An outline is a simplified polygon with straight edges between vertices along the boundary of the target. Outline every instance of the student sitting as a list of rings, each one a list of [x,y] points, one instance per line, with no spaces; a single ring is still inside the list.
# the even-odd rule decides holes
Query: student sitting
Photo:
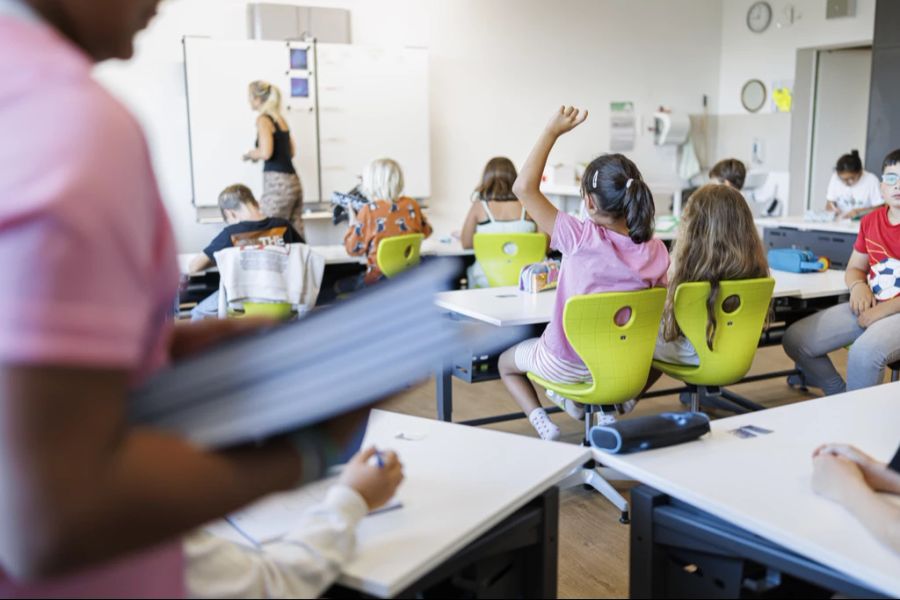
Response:
[[[372,447],[355,455],[343,470],[338,483],[330,488],[324,500],[297,519],[290,532],[281,538],[264,544],[258,549],[250,549],[203,531],[196,532],[185,540],[186,580],[190,597],[215,598],[272,598],[276,597],[313,598],[320,596],[338,577],[342,567],[351,557],[354,551],[356,526],[367,513],[384,505],[393,497],[403,478],[402,466],[393,452],[384,452],[381,466],[370,465],[369,461],[376,453]]]
[[[709,184],[692,193],[691,200],[683,214],[679,232],[679,240],[675,243],[672,259],[673,267],[669,277],[669,290],[654,358],[669,363],[699,366],[699,357],[691,342],[683,334],[674,318],[674,295],[678,284],[708,280],[712,287],[712,299],[717,295],[719,281],[767,277],[769,273],[766,256],[750,210],[743,196],[732,186]],[[714,305],[711,301],[709,305],[708,341],[712,339],[716,326],[712,310]],[[650,379],[655,380],[659,374],[655,372]]]
[[[885,365],[900,359],[900,287],[897,283],[897,275],[900,271],[900,148],[890,153],[884,160],[881,191],[885,206],[879,207],[862,219],[859,234],[846,268],[845,281],[849,289],[850,301],[813,314],[791,325],[783,337],[784,351],[796,362],[807,384],[821,388],[827,395],[882,384]],[[827,354],[851,344],[847,361],[847,383],[834,367]]]
[[[192,273],[199,272],[215,264],[214,252],[230,247],[277,245],[296,243],[304,243],[304,239],[285,218],[265,217],[260,210],[259,206],[250,189],[243,185],[237,184],[228,187],[221,192],[218,198],[218,204],[223,217],[228,224],[190,264],[188,269]],[[218,317],[218,290],[200,302],[191,312],[193,320]]]
[[[390,159],[380,159],[372,162],[364,170],[362,180],[362,192],[371,201],[356,214],[350,209],[350,224],[344,238],[345,250],[352,256],[367,255],[367,269],[363,280],[366,285],[377,282],[382,276],[376,260],[378,243],[384,238],[415,233],[422,233],[427,237],[432,233],[432,229],[425,219],[417,202],[412,198],[401,196],[404,184],[402,171],[398,163]]]
[[[475,191],[475,196],[466,217],[460,236],[460,240],[463,248],[470,249],[474,247],[474,233],[534,233],[538,228],[511,190],[518,174],[511,160],[505,157],[496,157],[489,160],[484,169],[480,186]],[[481,265],[476,261],[467,271],[468,287],[473,288],[490,287],[487,278]]]
[[[857,518],[866,529],[882,543],[895,552],[900,553],[900,507],[878,492],[900,495],[900,450],[890,465],[879,462],[854,447],[841,444],[827,444],[820,447],[814,452],[812,486],[815,492],[841,505]]]
[[[582,194],[587,217],[585,222],[558,210],[539,190],[540,181],[549,153],[558,138],[584,121],[588,114],[573,107],[562,107],[552,118],[540,136],[513,187],[514,192],[542,230],[552,232],[550,246],[562,253],[563,257],[553,315],[542,337],[527,340],[505,351],[499,359],[500,377],[542,439],[557,440],[561,433],[541,406],[535,391],[525,374],[532,371],[548,380],[563,383],[578,383],[590,380],[590,372],[567,340],[563,327],[563,312],[567,299],[576,295],[604,292],[637,290],[665,284],[669,259],[663,242],[653,237],[655,207],[651,192],[634,163],[620,154],[603,155],[592,161],[585,171],[582,182]],[[583,417],[583,406],[569,399],[559,399],[568,414],[580,421]]]
[[[864,170],[861,159],[857,150],[852,150],[850,154],[843,155],[838,159],[834,173],[832,173],[826,193],[826,210],[837,214],[838,218],[851,219],[864,216],[883,203],[877,175]]]
[[[711,182],[727,186],[735,189],[739,191],[743,188],[746,176],[746,168],[743,162],[733,158],[721,160],[714,165],[709,174]]]

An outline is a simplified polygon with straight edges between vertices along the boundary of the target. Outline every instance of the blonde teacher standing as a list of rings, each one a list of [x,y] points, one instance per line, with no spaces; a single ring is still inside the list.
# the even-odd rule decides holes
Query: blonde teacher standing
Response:
[[[249,100],[251,107],[260,113],[256,121],[257,133],[256,147],[243,155],[245,160],[264,161],[263,176],[263,192],[259,202],[261,210],[265,216],[281,218],[289,220],[302,237],[304,233],[302,218],[302,187],[292,161],[295,154],[295,145],[281,107],[281,93],[277,86],[264,81],[254,81],[249,86]]]

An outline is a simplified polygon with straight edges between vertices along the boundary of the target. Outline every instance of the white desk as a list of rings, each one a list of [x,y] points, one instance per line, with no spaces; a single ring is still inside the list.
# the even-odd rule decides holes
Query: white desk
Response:
[[[569,444],[549,443],[533,438],[452,424],[373,409],[363,445],[396,450],[404,466],[405,480],[397,494],[404,507],[364,519],[359,526],[356,555],[344,568],[338,584],[372,595],[386,597],[400,593],[558,482],[574,468],[590,458],[590,450]],[[401,432],[408,438],[421,438],[414,441],[396,438]]]
[[[768,218],[759,218],[755,219],[755,223],[762,228],[788,227],[804,231],[821,231],[845,233],[857,234],[859,231],[859,221],[846,220],[838,220],[830,222],[816,221],[809,221],[800,216],[792,217]]]
[[[900,557],[881,545],[843,508],[814,494],[810,486],[812,450],[826,442],[851,443],[882,461],[890,461],[900,442],[900,382],[711,422],[711,435],[686,444],[628,455],[612,455],[594,451],[603,463],[666,494],[857,580],[869,587],[895,597],[900,596]],[[742,440],[726,432],[750,424],[773,430],[772,434]],[[632,514],[634,531],[639,515]]]
[[[458,239],[450,237],[438,238],[433,235],[424,241],[421,252],[422,256],[444,256],[448,257],[473,255],[474,251],[470,249],[464,249]],[[351,264],[366,264],[366,256],[352,256],[348,255],[343,245],[339,244],[325,245],[312,246],[312,250],[325,258],[326,265]],[[200,253],[183,253],[178,255],[179,266],[181,273],[188,274],[188,266],[191,260]]]
[[[438,306],[451,312],[479,321],[500,327],[505,327],[546,323],[550,321],[556,296],[555,290],[534,294],[521,292],[515,287],[499,287],[442,292],[438,294],[435,301]],[[843,271],[829,270],[824,272],[800,274],[777,271],[771,272],[776,281],[773,297],[792,297],[808,299],[840,295],[846,292]]]

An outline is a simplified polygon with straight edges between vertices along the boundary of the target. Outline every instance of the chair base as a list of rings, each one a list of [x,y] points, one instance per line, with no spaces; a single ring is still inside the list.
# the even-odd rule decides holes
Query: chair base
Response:
[[[620,523],[626,524],[630,522],[628,501],[608,482],[612,480],[620,480],[627,481],[628,479],[621,474],[606,467],[579,467],[557,485],[562,489],[569,489],[580,486],[597,491],[613,504],[620,512]],[[588,462],[593,465],[593,460]]]
[[[763,410],[766,408],[739,395],[717,386],[708,386],[688,385],[688,390],[680,394],[681,402],[690,406],[691,412],[700,412],[704,406],[741,414]]]
[[[608,481],[632,481],[631,479],[612,469],[598,465],[596,461],[590,460],[577,468],[558,484],[560,489],[569,489],[580,485],[587,489],[592,489],[600,493],[620,510],[620,523],[626,524],[630,522],[628,502]],[[583,446],[590,447],[589,437],[590,429],[593,425],[595,413],[600,412],[600,407],[593,405],[586,405],[584,420],[584,437],[582,441]]]

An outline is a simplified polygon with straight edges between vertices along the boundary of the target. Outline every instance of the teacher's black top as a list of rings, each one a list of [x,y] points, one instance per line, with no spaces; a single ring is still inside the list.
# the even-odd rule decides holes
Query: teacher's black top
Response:
[[[290,174],[296,174],[292,161],[290,133],[288,129],[282,130],[276,120],[269,115],[264,115],[270,119],[274,127],[273,136],[273,149],[271,157],[264,162],[264,172],[276,172]]]

